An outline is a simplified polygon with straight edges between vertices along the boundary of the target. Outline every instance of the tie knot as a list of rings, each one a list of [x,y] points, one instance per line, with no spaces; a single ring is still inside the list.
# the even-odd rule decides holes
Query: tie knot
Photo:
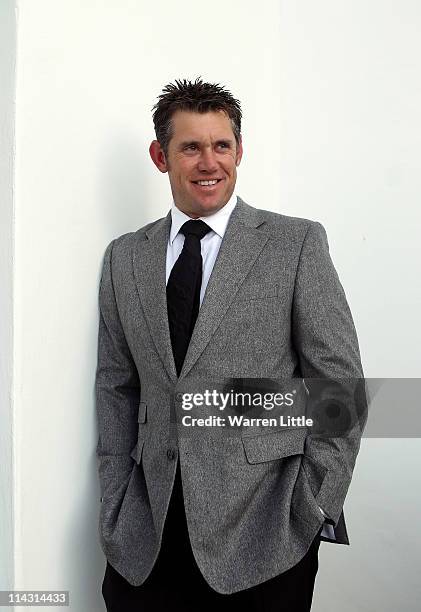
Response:
[[[197,220],[192,220],[185,222],[181,228],[180,227],[180,232],[186,236],[191,235],[197,236],[201,240],[211,229],[206,223],[199,219]]]

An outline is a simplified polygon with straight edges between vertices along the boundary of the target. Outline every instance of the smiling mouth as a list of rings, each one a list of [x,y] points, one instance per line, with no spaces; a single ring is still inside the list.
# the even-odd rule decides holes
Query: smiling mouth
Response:
[[[223,180],[224,179],[211,179],[209,180],[205,180],[193,181],[191,182],[200,188],[205,189],[210,189],[216,186],[219,182]]]

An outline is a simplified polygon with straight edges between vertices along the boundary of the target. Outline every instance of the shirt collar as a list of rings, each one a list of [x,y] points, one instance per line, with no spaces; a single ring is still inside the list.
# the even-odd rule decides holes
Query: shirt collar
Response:
[[[231,214],[237,202],[237,197],[234,192],[228,202],[220,209],[211,215],[198,218],[202,220],[216,233],[222,238],[223,238]],[[171,216],[172,220],[170,234],[170,244],[172,244],[183,224],[187,221],[191,220],[191,218],[175,206],[174,200],[171,207]]]

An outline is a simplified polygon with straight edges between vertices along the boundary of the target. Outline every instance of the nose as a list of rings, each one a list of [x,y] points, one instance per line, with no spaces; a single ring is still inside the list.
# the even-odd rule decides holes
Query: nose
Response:
[[[211,147],[204,147],[201,152],[200,157],[198,164],[198,171],[205,171],[210,173],[216,171],[218,166],[217,163],[215,153]]]

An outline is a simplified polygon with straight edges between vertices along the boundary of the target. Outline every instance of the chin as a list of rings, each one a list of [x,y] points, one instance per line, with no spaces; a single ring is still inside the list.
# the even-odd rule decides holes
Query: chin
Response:
[[[205,209],[210,209],[217,208],[223,206],[222,202],[224,202],[224,198],[219,198],[218,200],[214,200],[210,201],[210,200],[199,203],[200,206]]]
[[[215,212],[221,208],[226,204],[220,204],[220,201],[197,201],[192,200],[188,206],[189,211],[190,212],[186,214],[194,214],[198,216],[203,216]]]
[[[206,213],[211,213],[215,212],[220,209],[223,205],[217,202],[213,203],[211,203],[203,204],[200,208],[202,214],[208,212]]]

